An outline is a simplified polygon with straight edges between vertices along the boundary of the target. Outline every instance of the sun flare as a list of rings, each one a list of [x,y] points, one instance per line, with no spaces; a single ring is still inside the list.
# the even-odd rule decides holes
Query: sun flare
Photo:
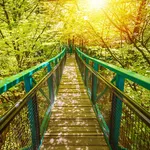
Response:
[[[107,3],[107,0],[88,0],[89,5],[91,9],[101,9],[105,7]]]

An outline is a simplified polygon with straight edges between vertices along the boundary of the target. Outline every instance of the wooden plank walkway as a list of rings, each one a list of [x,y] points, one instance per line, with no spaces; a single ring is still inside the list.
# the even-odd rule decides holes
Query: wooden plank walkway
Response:
[[[41,150],[107,150],[109,149],[107,145],[103,136],[103,134],[99,126],[94,112],[90,101],[88,97],[78,68],[75,60],[74,55],[67,57],[66,66],[65,66],[57,98],[52,111],[52,115],[49,124],[48,129],[44,137],[43,144],[42,142]]]

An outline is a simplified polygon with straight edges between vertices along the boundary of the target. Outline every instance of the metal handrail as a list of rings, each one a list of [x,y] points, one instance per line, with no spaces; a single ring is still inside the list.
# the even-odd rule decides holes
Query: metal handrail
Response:
[[[132,72],[98,60],[87,55],[82,52],[77,48],[76,51],[76,57],[80,71],[82,75],[85,85],[87,88],[89,96],[91,99],[96,114],[108,145],[110,144],[112,149],[115,150],[119,148],[120,144],[124,147],[131,149],[131,143],[125,144],[131,137],[131,133],[133,137],[134,132],[136,132],[136,136],[140,136],[141,132],[139,127],[145,128],[144,132],[140,138],[144,141],[145,140],[144,135],[148,137],[148,133],[150,125],[150,114],[145,109],[123,92],[124,90],[124,83],[126,78],[132,81],[137,83],[147,89],[149,89],[150,82],[149,78],[147,78]],[[112,72],[115,72],[116,74],[112,81],[105,80],[107,79],[99,73],[99,66],[103,66],[103,67],[108,69]],[[129,119],[132,123],[130,129],[124,129],[123,126],[127,126],[125,124],[126,121],[129,122]],[[107,92],[111,93],[109,99],[105,101],[102,97],[107,94],[105,93]],[[125,139],[124,131],[130,136]],[[143,148],[147,148],[148,143],[142,142],[145,144]],[[110,110],[105,111],[105,108],[101,109],[101,107],[106,107]],[[134,144],[134,148],[138,148],[138,144]],[[135,130],[135,123],[136,127],[139,131]],[[115,81],[116,85],[111,83]],[[102,98],[105,102],[102,102],[101,99]],[[130,140],[135,142],[134,139]],[[99,89],[100,93],[97,93]],[[101,115],[105,113],[105,116]],[[132,126],[133,128],[134,131],[132,131]],[[134,117],[134,121],[132,120]],[[106,115],[109,114],[110,116]],[[105,118],[107,121],[106,123]]]
[[[59,85],[62,74],[63,69],[66,59],[66,50],[64,49],[61,53],[54,58],[50,59],[47,63],[43,63],[47,65],[39,65],[28,70],[23,72],[22,77],[20,73],[19,76],[19,82],[24,78],[25,87],[26,91],[27,94],[21,99],[9,110],[0,118],[0,134],[1,132],[0,141],[0,149],[11,149],[14,145],[13,149],[19,149],[17,148],[28,149],[38,149],[42,140],[47,127],[50,116],[51,110],[53,106],[55,98],[56,93]],[[30,84],[30,79],[33,79],[31,75],[29,76],[30,72],[32,73],[31,74],[46,66],[47,66],[48,72],[39,82],[33,86],[31,82]],[[17,76],[14,77],[16,78],[7,83],[13,85],[15,85],[16,84]],[[54,61],[55,65],[52,69],[50,63],[51,62]],[[44,93],[44,91],[48,94],[46,96]],[[40,97],[38,93],[42,92]],[[11,133],[15,131],[14,135]],[[43,92],[42,88],[45,88]],[[17,129],[18,125],[20,127]],[[20,134],[20,130],[21,128],[21,132]],[[12,142],[10,141],[12,138]],[[27,77],[25,76],[28,75]]]
[[[58,59],[60,60],[63,56],[64,58],[64,56],[66,52],[66,48],[64,48],[62,52],[61,52],[56,56],[47,61],[42,63],[38,65],[28,69],[17,74],[10,77],[4,78],[4,79],[0,81],[0,93],[1,95],[4,91],[5,92],[10,88],[14,86],[19,83],[25,79],[26,78],[24,77],[31,76],[36,72],[42,69],[43,68],[48,67],[49,64],[53,62],[53,63],[57,62],[57,58]]]
[[[23,107],[30,99],[35,92],[40,89],[40,87],[42,84],[44,82],[54,73],[60,64],[62,60],[50,71],[50,72],[35,85],[35,87],[34,87],[21,99],[7,112],[4,116],[0,118],[0,132],[2,132],[9,123],[14,117]]]
[[[81,59],[81,56],[80,58],[82,62],[86,67],[91,72],[99,79],[107,85],[111,90],[112,91],[118,96],[121,101],[125,103],[131,108],[132,108],[135,113],[149,126],[150,126],[150,113],[147,112],[144,108],[139,105],[132,99],[127,95],[119,89],[113,84],[112,83],[107,81],[102,75],[94,70],[90,65],[86,64],[86,62]],[[124,98],[126,99],[123,99]]]
[[[100,65],[108,69],[113,72],[117,73],[119,75],[132,81],[140,85],[149,90],[150,90],[150,78],[146,77],[143,76],[131,71],[121,68],[111,64],[105,62],[91,57],[84,53],[79,50],[79,48],[76,48],[76,52],[81,56],[79,57],[84,57],[91,61]]]

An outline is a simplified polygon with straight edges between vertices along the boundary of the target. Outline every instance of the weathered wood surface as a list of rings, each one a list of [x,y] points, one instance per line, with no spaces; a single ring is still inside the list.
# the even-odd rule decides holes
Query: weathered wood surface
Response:
[[[43,142],[41,148],[41,150],[107,150],[109,149],[106,143],[102,132],[97,121],[95,114],[93,110],[92,106],[85,89],[79,70],[75,61],[75,60],[74,56],[68,56],[65,68],[63,74],[57,97],[52,111],[52,115],[49,124],[47,132],[45,134]]]

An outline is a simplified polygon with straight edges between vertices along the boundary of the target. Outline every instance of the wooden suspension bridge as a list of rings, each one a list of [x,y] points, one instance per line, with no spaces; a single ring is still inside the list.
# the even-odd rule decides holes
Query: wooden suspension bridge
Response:
[[[0,82],[0,95],[6,92],[11,88],[21,83],[23,83],[26,94],[9,110],[0,118],[0,149],[5,150],[16,150],[20,149],[25,150],[29,149],[54,150],[106,150],[110,149],[115,150],[125,149],[138,150],[143,149],[148,150],[150,146],[150,116],[149,112],[140,106],[124,92],[124,86],[125,80],[129,80],[141,86],[147,90],[150,90],[150,79],[137,74],[90,57],[79,50],[81,49],[76,48],[75,54],[68,54],[65,47],[60,54],[46,62],[24,71],[14,76],[5,79]],[[109,81],[100,72],[102,67],[113,73],[112,79]],[[37,83],[34,78],[34,74],[42,70],[43,68],[46,73]]]

